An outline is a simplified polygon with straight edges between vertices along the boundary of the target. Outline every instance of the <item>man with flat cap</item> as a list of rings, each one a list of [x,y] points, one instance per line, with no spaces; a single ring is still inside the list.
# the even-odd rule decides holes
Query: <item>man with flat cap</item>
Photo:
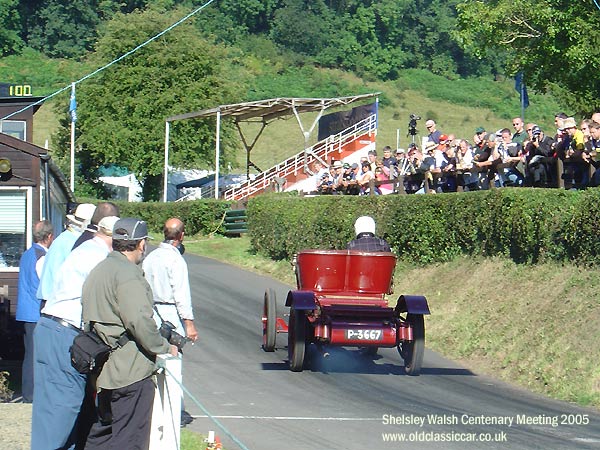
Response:
[[[112,240],[113,252],[92,270],[83,287],[83,322],[90,328],[109,346],[115,348],[98,374],[97,383],[98,421],[94,423],[87,440],[85,449],[149,449],[151,419],[155,388],[152,378],[155,368],[156,355],[166,353],[177,356],[177,347],[173,346],[160,334],[153,317],[153,295],[150,287],[144,276],[141,265],[146,252],[148,235],[146,222],[135,218],[122,218],[114,224]]]

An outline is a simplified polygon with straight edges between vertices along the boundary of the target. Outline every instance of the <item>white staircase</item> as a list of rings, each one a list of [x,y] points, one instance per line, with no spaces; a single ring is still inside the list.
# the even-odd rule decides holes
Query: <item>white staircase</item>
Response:
[[[365,147],[364,139],[368,138],[366,145],[373,144],[377,129],[377,114],[372,115],[337,134],[318,142],[306,150],[306,160],[304,150],[282,162],[259,174],[253,180],[249,180],[224,192],[224,199],[236,201],[251,197],[271,188],[275,184],[277,178],[285,178],[287,182],[286,190],[289,190],[289,186],[297,183],[311,176],[311,174],[305,172],[305,167],[309,167],[315,160],[328,161],[333,158],[339,160]]]

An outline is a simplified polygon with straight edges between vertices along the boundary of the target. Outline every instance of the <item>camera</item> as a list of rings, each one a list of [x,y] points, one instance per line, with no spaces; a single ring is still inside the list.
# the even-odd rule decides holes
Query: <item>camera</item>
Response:
[[[533,138],[537,138],[539,139],[541,133],[541,129],[537,126],[534,126],[532,130],[532,136]]]
[[[165,338],[172,345],[174,345],[181,351],[188,339],[175,331],[176,327],[172,323],[168,321],[163,321],[159,329],[161,336]]]
[[[416,128],[418,119],[419,120],[421,120],[421,117],[414,114],[411,114],[409,117],[410,120],[408,126],[408,135],[414,136],[418,133]]]

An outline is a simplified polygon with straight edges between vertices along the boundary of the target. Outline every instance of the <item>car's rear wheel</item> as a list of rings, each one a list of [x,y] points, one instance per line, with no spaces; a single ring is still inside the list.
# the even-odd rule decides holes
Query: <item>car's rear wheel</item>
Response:
[[[304,311],[291,309],[290,314],[288,336],[288,355],[290,370],[296,372],[301,372],[303,369],[305,356],[306,338],[306,315]]]
[[[425,335],[424,319],[422,314],[407,314],[406,322],[410,324],[412,328],[413,340],[411,341],[401,342],[398,347],[400,355],[404,361],[405,367],[405,372],[409,375],[415,376],[419,375],[421,370],[424,351]]]
[[[273,352],[276,345],[276,324],[277,320],[276,301],[276,295],[273,289],[270,288],[265,291],[264,297],[262,321],[263,325],[263,350],[267,352]]]

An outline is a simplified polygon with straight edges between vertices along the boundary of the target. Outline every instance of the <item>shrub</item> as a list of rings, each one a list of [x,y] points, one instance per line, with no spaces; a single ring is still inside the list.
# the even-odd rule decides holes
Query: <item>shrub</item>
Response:
[[[217,232],[222,234],[224,230],[222,223],[225,211],[230,208],[230,202],[212,199],[202,199],[193,201],[160,203],[156,202],[139,202],[135,203],[121,202],[114,202],[119,206],[121,217],[136,217],[146,221],[151,230],[161,230],[166,220],[171,217],[177,217],[184,221],[187,235],[194,235],[199,233],[205,235]],[[80,202],[98,203],[99,200],[79,199]]]
[[[562,260],[569,258],[588,263],[599,263],[600,244],[591,231],[600,218],[600,191],[582,193],[569,191],[520,188],[436,195],[398,195],[371,197],[329,196],[305,198],[287,194],[268,194],[249,200],[248,209],[250,239],[254,250],[275,259],[289,259],[296,251],[306,248],[343,249],[353,236],[353,222],[359,215],[372,215],[376,220],[378,234],[387,239],[399,257],[421,264],[449,261],[460,255],[506,256],[519,263],[535,263],[546,260]]]

